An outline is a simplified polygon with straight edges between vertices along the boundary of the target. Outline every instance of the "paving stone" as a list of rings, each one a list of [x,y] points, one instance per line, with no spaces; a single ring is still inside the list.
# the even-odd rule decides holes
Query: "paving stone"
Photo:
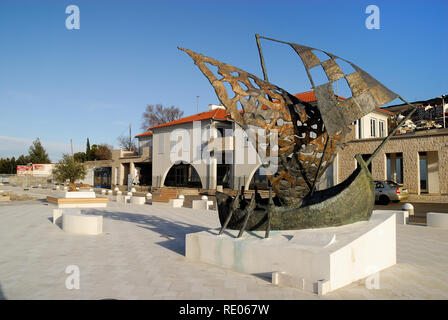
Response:
[[[185,234],[219,227],[219,220],[216,211],[197,210],[146,205],[142,206],[127,206],[111,202],[108,207],[93,210],[88,214],[100,214],[104,216],[104,234],[97,236],[68,235],[48,220],[52,215],[53,206],[35,201],[31,203],[0,206],[0,290],[6,299],[228,299],[434,299],[448,299],[448,275],[446,271],[448,264],[448,231],[420,226],[397,225],[397,265],[382,271],[380,275],[380,290],[368,290],[362,280],[321,297],[295,289],[273,286],[268,279],[240,273],[210,265],[191,262],[185,259]],[[80,269],[80,289],[69,290],[64,286],[68,276],[65,272],[67,265],[77,265]]]

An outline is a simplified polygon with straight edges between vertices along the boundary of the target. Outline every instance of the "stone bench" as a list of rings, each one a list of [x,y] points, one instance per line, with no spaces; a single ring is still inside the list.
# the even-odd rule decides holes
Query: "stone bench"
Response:
[[[428,227],[432,227],[443,228],[448,229],[448,213],[428,212],[426,216],[427,220],[427,225]]]
[[[46,200],[50,203],[56,204],[60,208],[88,208],[107,207],[108,199],[106,198],[62,198],[47,196]]]
[[[176,199],[178,196],[178,190],[174,189],[162,189],[156,192],[155,192],[152,198],[152,201],[155,202],[164,202],[169,203],[169,200],[172,199]]]
[[[146,197],[136,196],[132,196],[130,199],[130,203],[132,204],[143,205],[146,203]]]
[[[193,200],[192,203],[192,208],[194,209],[207,210],[211,210],[211,208],[213,205],[213,201],[209,200]]]
[[[126,204],[130,201],[131,197],[132,196],[126,195],[117,195],[116,198],[116,202],[118,203],[122,203]]]
[[[81,210],[75,211],[71,210],[62,212],[62,228],[65,232],[77,234],[92,235],[97,235],[102,233],[103,229],[103,217],[95,215],[84,215]],[[53,222],[57,223],[59,217]]]
[[[184,200],[183,198],[179,198],[177,199],[170,199],[169,201],[169,205],[174,208],[181,208],[183,206]]]

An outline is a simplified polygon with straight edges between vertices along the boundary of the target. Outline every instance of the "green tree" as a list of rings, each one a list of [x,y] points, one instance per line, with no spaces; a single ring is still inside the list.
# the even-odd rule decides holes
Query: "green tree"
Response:
[[[87,161],[87,156],[85,152],[76,152],[78,153],[74,153],[73,158],[74,156],[75,161],[84,163],[83,162]]]
[[[26,165],[32,162],[30,160],[29,157],[29,156],[20,155],[17,159],[16,161],[17,165]]]
[[[39,139],[38,137],[29,148],[29,153],[28,157],[30,162],[37,164],[49,163],[51,162],[46,151],[42,145]]]
[[[95,152],[96,152],[98,146],[95,144],[94,143],[91,147],[90,152],[90,156],[88,160],[91,161],[92,161],[96,160],[95,156]]]
[[[0,158],[0,173],[9,174],[16,174],[17,172],[17,166],[20,165],[26,165],[31,162],[28,160],[28,156],[20,155],[16,160],[15,157],[9,158]]]
[[[93,160],[93,156],[90,144],[89,138],[87,138],[86,149],[86,153],[85,151],[86,156],[86,160],[89,161]]]
[[[9,174],[15,174],[17,171],[17,163],[14,157],[10,158],[4,158],[6,159],[0,158],[0,173]]]
[[[97,145],[94,151],[94,156],[95,160],[108,160],[112,159],[112,147],[106,144]]]
[[[64,182],[68,180],[73,183],[78,179],[82,179],[87,175],[87,170],[84,164],[80,162],[75,160],[71,155],[67,154],[63,154],[62,160],[58,163],[56,165],[53,169],[53,175],[56,180],[60,183]]]

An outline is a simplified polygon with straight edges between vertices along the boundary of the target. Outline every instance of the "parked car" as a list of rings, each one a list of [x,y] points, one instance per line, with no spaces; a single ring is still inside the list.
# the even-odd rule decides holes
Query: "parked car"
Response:
[[[381,204],[386,205],[391,201],[398,202],[405,199],[409,197],[407,189],[400,185],[392,181],[379,181],[375,180],[375,200]]]

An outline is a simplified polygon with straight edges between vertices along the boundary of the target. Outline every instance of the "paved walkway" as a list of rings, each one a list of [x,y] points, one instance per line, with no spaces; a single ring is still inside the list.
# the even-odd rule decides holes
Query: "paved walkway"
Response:
[[[186,208],[174,209],[167,206],[135,205],[124,205],[113,202],[106,208],[96,210],[104,216],[104,234],[99,236],[83,236],[67,234],[51,222],[53,205],[38,201],[21,204],[17,202],[9,205],[0,205],[0,298],[13,299],[418,299],[448,299],[448,231],[420,226],[397,226],[397,265],[381,272],[379,290],[367,289],[362,280],[322,297],[295,289],[274,286],[266,279],[236,272],[209,265],[190,262],[185,259],[185,234],[218,227],[219,223],[216,212],[196,210]],[[80,269],[80,290],[66,290],[65,282],[68,275],[65,271],[68,265],[77,265]]]

